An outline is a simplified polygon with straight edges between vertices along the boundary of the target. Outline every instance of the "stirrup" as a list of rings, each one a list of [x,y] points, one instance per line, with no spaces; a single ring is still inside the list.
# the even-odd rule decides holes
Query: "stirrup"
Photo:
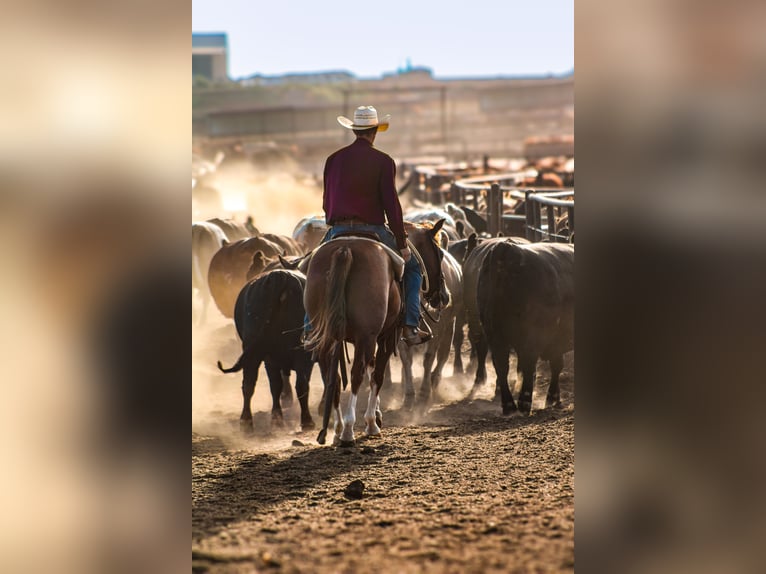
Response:
[[[432,339],[433,335],[432,334],[417,327],[405,326],[403,330],[402,340],[410,346],[422,344]]]

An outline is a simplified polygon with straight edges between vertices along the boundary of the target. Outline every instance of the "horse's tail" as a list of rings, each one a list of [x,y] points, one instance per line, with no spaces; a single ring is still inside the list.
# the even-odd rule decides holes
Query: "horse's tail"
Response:
[[[318,316],[314,318],[311,334],[305,345],[307,349],[316,350],[321,357],[331,350],[336,342],[340,345],[345,337],[347,312],[346,297],[346,284],[353,260],[351,250],[347,245],[336,250],[332,257],[327,282],[325,303],[319,311]]]

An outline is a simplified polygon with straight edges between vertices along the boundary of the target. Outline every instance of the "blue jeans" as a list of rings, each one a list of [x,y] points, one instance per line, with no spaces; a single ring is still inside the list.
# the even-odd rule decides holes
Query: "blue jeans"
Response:
[[[417,327],[420,320],[420,289],[422,282],[422,271],[416,258],[412,256],[405,264],[403,273],[405,317],[405,325]],[[330,228],[323,238],[320,244],[324,243],[332,239],[337,235],[354,231],[376,233],[383,243],[398,253],[400,252],[396,244],[396,240],[392,232],[384,225],[352,224],[335,225]],[[304,322],[304,330],[307,331],[311,329],[307,313]]]

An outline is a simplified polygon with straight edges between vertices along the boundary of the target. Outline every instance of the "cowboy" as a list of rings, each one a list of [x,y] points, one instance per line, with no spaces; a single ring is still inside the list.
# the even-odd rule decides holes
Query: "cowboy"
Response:
[[[338,116],[337,120],[343,127],[354,131],[356,139],[353,143],[337,151],[328,157],[325,164],[323,206],[326,221],[331,227],[323,239],[323,243],[341,234],[357,232],[375,234],[387,246],[400,253],[405,262],[403,277],[405,314],[403,340],[410,345],[416,345],[431,339],[431,334],[419,328],[420,316],[420,288],[422,280],[422,272],[417,259],[413,257],[407,243],[407,235],[404,229],[402,211],[395,185],[395,163],[391,157],[373,146],[377,131],[387,131],[389,124],[389,114],[379,121],[376,109],[371,106],[360,106],[355,110],[353,122],[344,116]]]

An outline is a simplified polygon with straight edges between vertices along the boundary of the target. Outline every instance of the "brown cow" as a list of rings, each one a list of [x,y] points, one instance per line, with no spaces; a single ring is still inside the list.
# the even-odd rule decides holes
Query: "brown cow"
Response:
[[[250,232],[246,227],[246,226],[232,219],[211,218],[206,221],[211,223],[222,229],[230,243],[242,239],[246,239],[252,236]]]
[[[212,296],[218,308],[225,317],[233,319],[235,303],[241,289],[248,281],[247,274],[253,262],[254,256],[259,250],[265,258],[272,259],[283,252],[279,246],[263,237],[255,237],[224,244],[211,260],[208,273],[208,282]]]

